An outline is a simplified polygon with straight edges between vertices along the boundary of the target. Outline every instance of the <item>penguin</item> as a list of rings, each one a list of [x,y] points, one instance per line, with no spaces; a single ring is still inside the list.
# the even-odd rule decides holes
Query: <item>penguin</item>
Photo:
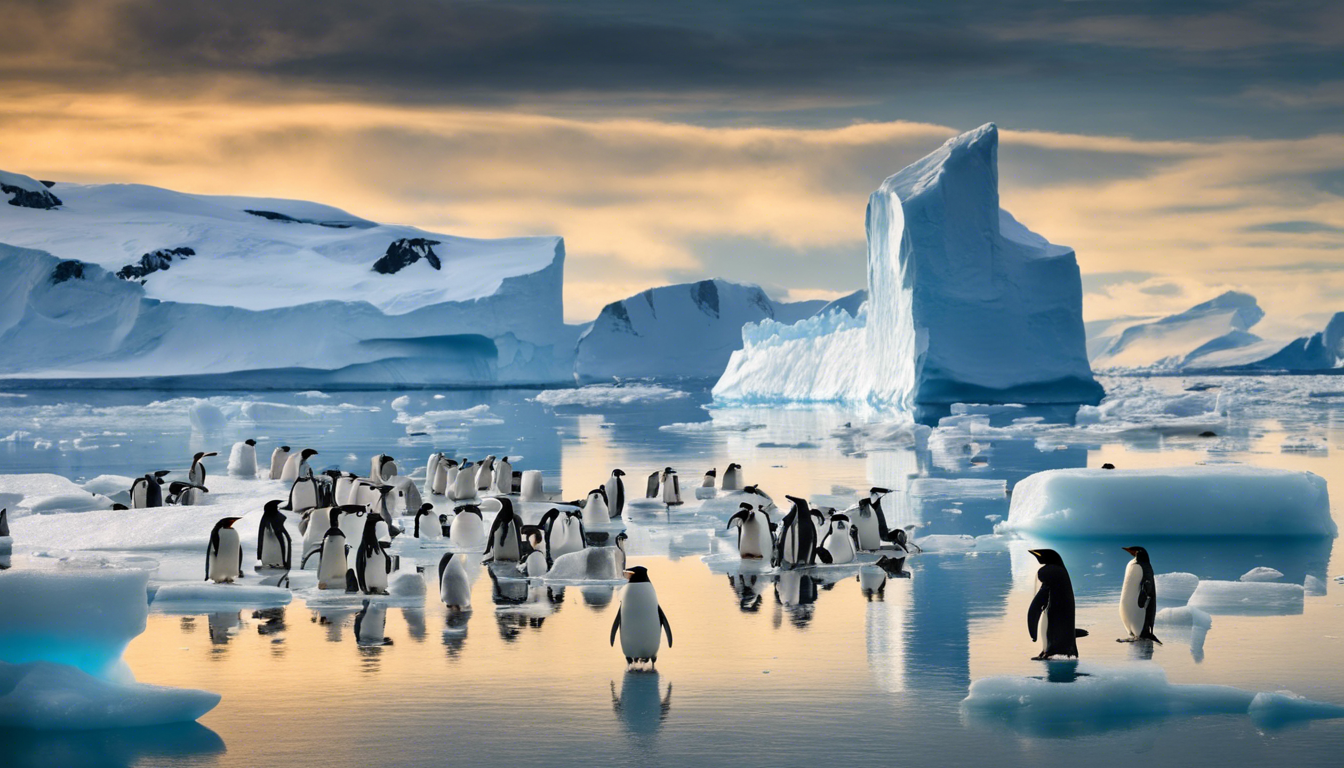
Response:
[[[11,535],[7,519],[7,509],[0,508],[0,537],[10,537]]]
[[[365,594],[387,594],[389,575],[391,571],[391,560],[378,536],[377,524],[381,521],[377,515],[368,515],[366,520],[356,555],[354,572],[358,590]]]
[[[875,551],[882,548],[884,542],[889,541],[890,532],[881,505],[881,498],[890,492],[885,488],[872,487],[867,498],[861,499],[856,507],[849,510],[854,512],[851,522],[857,534],[860,551]]]
[[[464,461],[460,466],[454,483],[449,494],[449,498],[455,501],[461,501],[475,498],[477,494],[475,479],[476,472],[472,464],[468,461]]]
[[[479,546],[486,536],[481,510],[479,506],[472,504],[457,507],[450,528],[450,539],[455,546],[464,549],[474,549]]]
[[[669,648],[673,647],[673,634],[668,620],[657,599],[656,592],[644,566],[633,566],[626,570],[627,583],[622,589],[621,602],[611,629],[609,645],[614,645],[619,631],[622,644],[622,651],[628,664],[647,661],[655,665],[661,643],[661,634],[665,631]]]
[[[343,471],[326,472],[332,479],[332,488],[331,501],[333,506],[342,506],[355,503],[353,498],[358,477],[352,473]]]
[[[377,484],[385,484],[389,483],[391,478],[397,476],[398,469],[393,458],[384,454],[381,454],[372,458],[369,479]]]
[[[730,463],[726,468],[721,481],[721,489],[725,491],[739,491],[744,489],[744,480],[741,465],[734,463]]]
[[[265,505],[258,532],[257,559],[260,566],[266,568],[282,568],[286,571],[291,570],[292,546],[292,539],[285,526],[285,515],[279,511],[280,500],[270,500]]]
[[[434,453],[429,456],[426,467],[426,471],[424,485],[424,491],[425,495],[434,495],[434,484],[440,463],[447,460],[443,453]]]
[[[519,572],[530,578],[539,578],[545,575],[549,570],[549,565],[546,556],[542,550],[533,548],[517,567]]]
[[[285,508],[300,514],[306,510],[318,508],[320,500],[320,482],[311,474],[306,477],[297,477],[292,483],[288,501]]]
[[[661,472],[655,471],[648,476],[646,487],[646,499],[655,499],[659,497],[660,483]]]
[[[439,515],[434,512],[433,503],[423,503],[415,514],[414,523],[413,537],[422,541],[434,541],[441,540],[443,536]]]
[[[662,500],[665,505],[670,506],[681,505],[683,502],[681,496],[678,477],[676,471],[669,467],[662,472]]]
[[[130,491],[131,502],[130,507],[134,509],[139,508],[163,507],[163,497],[162,493],[163,477],[170,473],[166,469],[147,474],[133,481]]]
[[[610,517],[622,517],[625,505],[625,491],[623,479],[625,472],[618,468],[613,470],[605,485],[607,504]]]
[[[393,644],[391,639],[385,636],[386,605],[365,599],[361,609],[356,615],[354,623],[354,632],[357,644],[363,646],[383,646]]]
[[[913,548],[914,552],[922,553],[922,548],[910,539],[906,529],[897,528],[890,531],[890,540],[893,545],[901,550],[903,559],[905,554],[909,554]],[[913,530],[914,526],[908,526],[909,530]]]
[[[609,507],[606,486],[600,486],[590,491],[583,505],[583,517],[593,525],[602,525],[609,522],[612,518]]]
[[[240,517],[227,517],[219,520],[212,530],[207,548],[207,554],[205,572],[205,580],[217,583],[231,583],[243,576],[241,565],[242,559],[242,552],[239,534],[232,526]]]
[[[785,496],[794,506],[781,522],[772,565],[777,568],[786,565],[790,568],[811,565],[815,560],[817,540],[817,532],[811,511],[806,500],[797,497]]]
[[[623,573],[626,569],[627,552],[626,548],[628,537],[625,531],[621,531],[614,539],[614,548],[618,551],[615,555],[615,565],[617,573]]]
[[[545,502],[546,498],[543,481],[543,476],[541,470],[528,470],[520,474],[520,481],[519,492],[521,501],[528,502]]]
[[[1122,548],[1133,557],[1125,571],[1119,605],[1119,611],[1122,622],[1129,634],[1129,638],[1121,638],[1118,642],[1132,642],[1146,640],[1161,644],[1153,629],[1157,608],[1157,598],[1154,573],[1146,548],[1136,546]]]
[[[512,500],[505,498],[500,498],[501,509],[496,514],[488,535],[484,555],[490,560],[496,562],[518,562],[524,557],[521,531],[524,522],[514,511]]]
[[[1057,656],[1078,657],[1076,638],[1088,636],[1087,631],[1075,628],[1075,601],[1070,578],[1062,559],[1056,551],[1050,549],[1028,550],[1042,564],[1036,575],[1038,590],[1028,609],[1027,622],[1032,641],[1040,640],[1041,652],[1032,660],[1044,660]]]
[[[312,509],[304,513],[300,525],[304,536],[302,545],[300,569],[305,568],[308,560],[311,556],[320,552],[326,532],[333,528],[340,528],[341,507],[336,507]]]
[[[475,487],[477,491],[488,491],[492,486],[494,475],[494,467],[496,456],[490,455],[477,466],[475,477]]]
[[[738,527],[738,548],[742,559],[762,559],[774,550],[774,541],[769,514],[748,503],[742,502],[739,511],[728,520],[727,528]]]
[[[848,516],[841,514],[834,514],[830,516],[827,531],[817,550],[818,557],[825,563],[846,564],[854,562],[857,557],[855,541],[857,535],[855,529],[851,525]]]
[[[309,448],[297,453],[291,453],[287,458],[279,479],[285,482],[292,482],[298,478],[312,477],[314,473],[308,461],[312,456],[319,455],[317,450]]]
[[[562,511],[553,507],[541,517],[540,526],[545,531],[545,548],[548,561],[553,564],[556,559],[565,554],[582,550],[586,547],[586,538],[582,518],[582,513],[577,510],[568,510]]]
[[[320,546],[317,573],[317,588],[321,590],[345,588],[347,581],[346,576],[348,569],[348,549],[347,538],[341,528],[335,524],[337,512],[333,510],[331,527],[327,529]]]
[[[715,468],[711,468],[704,475],[701,488],[715,488],[717,479],[716,476],[717,472]]]
[[[391,484],[393,489],[392,493],[395,498],[396,510],[408,515],[414,515],[423,503],[419,490],[409,477],[399,477]]]
[[[746,495],[756,497],[753,502],[761,511],[769,512],[777,508],[771,497],[763,491],[760,490],[758,485],[745,486],[741,489],[742,493]]]
[[[455,557],[453,552],[447,552],[441,558],[438,566],[440,597],[449,610],[467,610],[471,608],[470,584],[461,557]]]
[[[205,468],[202,463],[203,458],[218,456],[217,452],[199,452],[194,455],[188,475],[189,482],[193,485],[202,486],[204,485],[207,473]]]
[[[290,446],[282,445],[273,450],[271,459],[269,475],[269,479],[274,480],[280,480],[291,450]]]
[[[255,479],[257,474],[256,439],[248,439],[233,445],[231,452],[228,468],[231,475],[239,477],[245,477]]]
[[[458,461],[444,457],[437,465],[430,491],[432,495],[447,495],[453,487],[458,475]]]
[[[506,455],[494,465],[494,488],[496,493],[502,495],[507,495],[513,493],[513,469]]]
[[[169,492],[168,503],[184,506],[200,505],[208,491],[205,487],[179,481],[173,481],[169,486]]]

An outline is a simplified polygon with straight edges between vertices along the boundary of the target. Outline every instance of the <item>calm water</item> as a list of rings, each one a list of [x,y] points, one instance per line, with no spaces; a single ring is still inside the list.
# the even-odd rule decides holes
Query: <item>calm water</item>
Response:
[[[4,765],[450,765],[687,764],[802,765],[841,758],[847,764],[1145,765],[1232,764],[1339,765],[1344,751],[1344,719],[1266,730],[1240,715],[1100,722],[1072,728],[966,719],[959,706],[972,679],[1001,674],[1043,675],[1024,625],[1033,572],[1022,543],[1009,552],[912,556],[904,578],[861,579],[855,570],[827,569],[811,577],[734,576],[716,555],[735,550],[717,522],[674,516],[631,525],[632,562],[647,566],[677,637],[653,673],[629,671],[607,640],[615,609],[611,587],[567,586],[525,611],[495,606],[495,582],[480,570],[468,619],[448,621],[433,589],[425,600],[391,601],[386,613],[387,647],[360,647],[353,638],[354,602],[201,615],[151,614],[148,631],[131,644],[125,657],[141,682],[217,690],[224,701],[195,726],[81,735],[0,734]],[[736,461],[771,494],[844,495],[874,483],[903,490],[890,505],[903,522],[919,523],[921,533],[989,533],[1010,502],[991,480],[1012,483],[1039,469],[1088,466],[1155,467],[1221,460],[1313,471],[1341,489],[1344,478],[1329,450],[1283,451],[1288,437],[1319,436],[1337,450],[1344,399],[1329,380],[1220,381],[1232,402],[1212,439],[1183,428],[1117,430],[1007,429],[970,441],[935,435],[931,450],[846,427],[872,417],[835,409],[705,410],[706,393],[585,407],[545,407],[529,391],[412,393],[394,410],[395,393],[217,395],[192,424],[190,401],[175,393],[66,391],[0,398],[0,439],[0,464],[5,472],[55,472],[75,479],[183,466],[194,450],[221,450],[245,436],[316,447],[328,462],[366,473],[369,455],[383,450],[419,468],[432,449],[456,455],[521,455],[514,468],[542,469],[549,485],[578,497],[621,465],[636,487],[655,466],[681,468],[687,496],[704,468]],[[1272,566],[1299,584],[1309,574],[1328,584],[1328,595],[1308,596],[1300,615],[1217,617],[1201,648],[1173,635],[1152,656],[1173,682],[1225,684],[1344,703],[1344,616],[1332,542],[1147,542],[1157,570],[1233,579],[1256,565]],[[1126,556],[1114,542],[1081,542],[1062,548],[1079,597],[1079,624],[1093,631],[1079,646],[1086,660],[1126,663],[1137,650],[1112,642],[1121,632],[1115,606]],[[1174,402],[1191,380],[1107,381],[1108,387],[1156,392]],[[196,553],[161,553],[163,579],[199,568]],[[1058,413],[1011,411],[992,416],[996,428],[1033,414],[1054,420]],[[735,429],[659,428],[711,420]],[[302,406],[299,411],[242,407],[253,401]],[[934,484],[913,477],[982,481]],[[423,416],[480,407],[466,416]]]

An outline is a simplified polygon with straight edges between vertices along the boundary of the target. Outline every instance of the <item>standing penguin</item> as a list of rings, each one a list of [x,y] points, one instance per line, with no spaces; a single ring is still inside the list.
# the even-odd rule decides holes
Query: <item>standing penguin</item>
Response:
[[[662,500],[665,505],[670,506],[680,505],[683,503],[680,490],[678,476],[673,468],[669,467],[662,472]]]
[[[717,470],[714,468],[710,468],[704,475],[701,488],[715,488],[717,479]]]
[[[280,480],[282,475],[291,450],[286,444],[278,447],[273,451],[270,464],[269,479],[274,480]]]
[[[309,448],[295,454],[290,454],[287,458],[279,479],[286,482],[292,482],[300,478],[312,477],[314,473],[308,462],[309,458],[318,454],[317,450]]]
[[[501,509],[497,512],[488,535],[484,553],[489,560],[497,562],[519,562],[523,556],[523,546],[521,536],[524,521],[515,513],[512,501],[507,498],[500,498]]]
[[[292,539],[285,527],[285,515],[279,511],[280,500],[270,500],[265,505],[258,533],[257,559],[260,566],[264,568],[283,568],[286,572],[291,569],[292,547]]]
[[[769,514],[744,501],[740,506],[740,510],[729,519],[727,527],[731,528],[736,525],[738,529],[738,545],[740,557],[744,559],[762,559],[774,550],[774,541]]]
[[[234,444],[231,450],[228,466],[229,474],[238,477],[245,477],[255,479],[257,474],[256,443],[255,439],[249,439]]]
[[[508,456],[505,456],[495,464],[493,472],[494,478],[493,477],[494,492],[500,495],[507,495],[514,492],[513,485],[513,471],[512,466],[509,461]]]
[[[320,498],[320,483],[316,477],[311,475],[296,478],[292,484],[286,509],[301,513],[319,506]]]
[[[1122,548],[1134,558],[1126,567],[1119,604],[1119,611],[1122,622],[1129,634],[1129,638],[1122,638],[1117,642],[1130,642],[1148,640],[1161,644],[1154,632],[1157,598],[1154,573],[1146,548],[1136,546]]]
[[[540,525],[544,532],[547,557],[551,564],[562,555],[583,550],[586,546],[586,537],[582,519],[582,513],[577,510],[560,510],[552,507],[540,520]]]
[[[772,565],[776,568],[786,564],[790,568],[810,565],[815,561],[818,532],[807,501],[797,497],[785,496],[793,505],[792,509],[782,520]]]
[[[758,485],[751,485],[742,488],[742,493],[757,498],[751,501],[760,509],[767,512],[778,509],[770,496],[760,489]]]
[[[490,455],[478,465],[475,475],[475,488],[479,491],[488,491],[492,486],[494,475],[494,469],[496,457],[494,455]]]
[[[207,475],[206,470],[202,463],[203,458],[218,456],[217,452],[199,452],[194,455],[188,475],[188,479],[191,484],[199,486],[203,486]]]
[[[413,535],[415,539],[423,541],[432,541],[441,540],[443,536],[440,517],[434,510],[433,503],[423,503],[415,513]]]
[[[360,543],[356,554],[355,569],[355,576],[359,591],[365,594],[388,594],[388,577],[391,571],[391,560],[378,536],[378,524],[382,519],[376,515],[367,515]]]
[[[1075,628],[1075,603],[1070,577],[1060,555],[1052,549],[1028,550],[1042,564],[1036,575],[1038,590],[1029,607],[1027,616],[1029,632],[1033,641],[1040,639],[1041,651],[1033,660],[1044,660],[1061,655],[1077,658],[1078,654],[1076,638],[1088,636],[1087,631]]]
[[[442,453],[435,453],[430,455],[427,462],[424,486],[424,491],[425,495],[431,495],[435,493],[433,489],[438,470],[439,463],[447,460],[446,456]]]
[[[739,491],[744,489],[744,480],[741,465],[734,463],[730,463],[725,470],[721,483],[721,489],[725,491]]]
[[[583,505],[583,516],[591,525],[600,526],[610,522],[612,517],[608,503],[608,496],[605,486],[600,486],[590,491]]]
[[[661,633],[666,632],[669,649],[673,646],[672,630],[666,616],[658,602],[656,592],[643,566],[632,566],[624,572],[628,582],[623,588],[621,602],[611,629],[610,644],[614,646],[618,631],[621,637],[622,649],[628,665],[637,661],[655,663],[661,643]]]
[[[130,491],[131,508],[146,508],[163,506],[163,496],[162,491],[163,477],[170,473],[166,469],[147,474],[133,481]]]
[[[168,503],[184,506],[200,505],[209,491],[205,487],[179,481],[173,481],[169,486],[169,492]]]
[[[220,583],[231,583],[243,576],[241,567],[242,552],[239,534],[232,526],[240,517],[227,517],[219,520],[212,530],[207,548],[207,555],[205,573],[205,580]]]
[[[471,605],[470,584],[461,557],[455,557],[453,552],[447,552],[442,557],[438,565],[440,597],[450,611],[458,611],[470,609]]]
[[[372,458],[369,479],[377,484],[386,484],[391,482],[391,478],[395,477],[398,473],[398,469],[394,459],[384,454],[381,454]]]
[[[817,555],[824,563],[845,564],[852,563],[857,557],[855,542],[856,535],[848,517],[843,514],[834,514],[830,516],[827,531],[817,550]]]
[[[337,523],[336,517],[339,513],[333,509],[331,523],[322,540],[317,571],[317,586],[320,590],[345,588],[347,580],[346,576],[348,568],[348,546],[346,536]]]
[[[455,546],[465,549],[473,549],[479,546],[485,538],[485,531],[481,509],[478,505],[470,504],[456,508],[450,527],[450,539]]]
[[[625,472],[618,468],[613,470],[605,486],[609,515],[614,518],[622,516],[625,506],[625,491],[623,479]]]
[[[476,472],[472,464],[468,461],[464,461],[459,468],[454,482],[450,489],[449,498],[455,501],[459,501],[476,498],[477,493],[475,478]]]

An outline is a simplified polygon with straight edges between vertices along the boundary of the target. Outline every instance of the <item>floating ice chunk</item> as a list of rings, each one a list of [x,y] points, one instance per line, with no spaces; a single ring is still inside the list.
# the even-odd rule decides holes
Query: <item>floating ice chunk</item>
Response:
[[[0,726],[45,730],[86,730],[135,727],[194,721],[214,708],[222,698],[217,694],[201,690],[172,688],[128,682],[113,682],[95,677],[76,667],[45,661],[37,661],[23,664],[0,663],[0,716]]]
[[[623,405],[644,401],[659,401],[685,398],[689,395],[683,391],[659,385],[592,385],[571,389],[553,389],[540,392],[533,400],[547,406],[595,407],[618,404]]]
[[[1199,608],[1213,615],[1242,615],[1251,616],[1274,615],[1295,615],[1303,613],[1304,591],[1303,585],[1268,582],[1214,581],[1202,580],[1188,602],[1190,607]]]
[[[101,568],[70,568],[55,570],[9,570],[0,573],[0,661],[18,664],[41,660],[73,665],[91,674],[104,676],[125,674],[120,655],[130,640],[144,631],[148,612],[146,593],[148,574],[142,570]]]
[[[545,577],[547,581],[581,582],[600,581],[623,581],[623,556],[617,547],[590,547],[581,551],[569,553],[556,558]]]
[[[741,432],[765,428],[764,424],[742,421],[731,421],[714,419],[700,422],[677,422],[660,426],[658,430],[679,433],[696,433],[720,431],[729,432]]]
[[[1060,538],[1135,536],[1337,536],[1337,527],[1331,516],[1325,479],[1311,473],[1237,465],[1222,465],[1154,469],[1115,470],[1083,469],[1050,470],[1030,475],[1015,486],[1008,520],[1001,525],[1002,529]]]
[[[1179,628],[1199,628],[1205,630],[1212,629],[1212,617],[1205,611],[1187,606],[1164,608],[1157,612],[1155,619],[1156,625],[1164,625]]]
[[[427,592],[423,574],[408,571],[393,574],[389,583],[389,593],[394,596],[408,596],[423,595]]]
[[[1186,604],[1199,584],[1199,578],[1193,574],[1182,572],[1155,574],[1155,585],[1157,590],[1158,602],[1176,606],[1182,606]]]
[[[1243,582],[1268,582],[1277,581],[1283,578],[1285,574],[1275,569],[1261,566],[1252,569],[1241,576],[1239,580]]]
[[[96,494],[110,497],[122,492],[128,492],[133,481],[131,477],[117,475],[105,474],[96,477],[84,483],[81,488],[91,494]]]
[[[296,392],[294,396],[301,397],[305,397],[311,399],[330,399],[330,395],[317,390],[310,390],[308,391]]]
[[[302,407],[285,404],[264,402],[247,402],[242,405],[241,413],[244,418],[256,423],[298,421],[305,420],[311,418],[311,414]]]
[[[932,534],[916,539],[915,543],[919,549],[926,553],[945,553],[979,551],[985,552],[1002,551],[1008,551],[1007,537],[992,534],[975,537],[964,534]]]
[[[1223,685],[1185,685],[1169,683],[1163,669],[1148,662],[1112,668],[1083,662],[1050,662],[1047,677],[1001,676],[973,680],[961,709],[970,719],[1001,723],[1032,734],[1069,735],[1128,727],[1140,721],[1177,716],[1197,716],[1219,714],[1249,714],[1259,721],[1344,717],[1344,707],[1274,694],[1261,694]]]
[[[909,493],[911,497],[922,499],[947,498],[960,499],[1002,499],[1007,491],[1006,481],[999,479],[958,479],[936,478],[917,478],[911,482]]]
[[[272,586],[233,584],[196,583],[175,583],[161,586],[155,591],[151,605],[156,611],[178,613],[186,611],[205,612],[214,609],[237,609],[241,607],[259,608],[284,606],[291,602],[293,596],[289,590]]]

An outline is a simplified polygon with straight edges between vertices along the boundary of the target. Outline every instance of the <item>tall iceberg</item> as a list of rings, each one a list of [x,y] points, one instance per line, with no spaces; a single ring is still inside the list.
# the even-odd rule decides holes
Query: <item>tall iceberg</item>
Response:
[[[989,124],[951,139],[934,152],[887,179],[870,197],[867,213],[869,300],[858,318],[838,313],[812,318],[790,326],[768,321],[743,328],[744,348],[734,354],[714,390],[715,399],[727,402],[843,401],[909,408],[919,404],[969,402],[1096,403],[1104,393],[1093,377],[1086,354],[1080,274],[1073,249],[1048,243],[998,207],[997,126]]]

